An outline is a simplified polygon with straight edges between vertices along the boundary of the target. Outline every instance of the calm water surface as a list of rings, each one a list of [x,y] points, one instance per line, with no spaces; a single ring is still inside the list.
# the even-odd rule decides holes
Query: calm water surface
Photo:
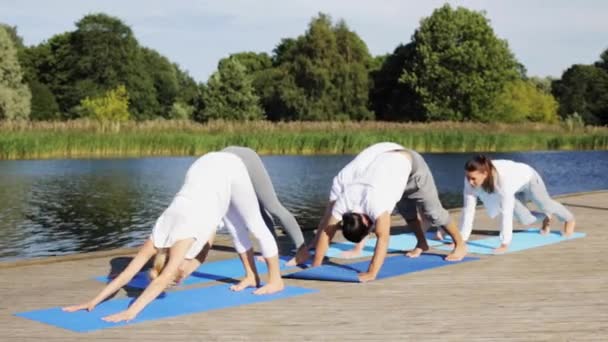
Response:
[[[169,203],[181,185],[186,171],[195,158],[151,158],[129,159],[0,161],[0,260],[7,260],[101,250],[138,245],[148,236],[155,220]],[[262,157],[274,183],[276,191],[286,207],[293,212],[301,225],[307,229],[315,227],[325,204],[333,176],[352,159],[352,155],[336,156],[268,156]],[[608,189],[608,151],[584,152],[538,152],[490,154],[492,158],[504,158],[528,163],[539,171],[552,195],[573,192]],[[447,207],[460,206],[463,178],[462,165],[472,154],[424,154],[433,172],[442,200]]]

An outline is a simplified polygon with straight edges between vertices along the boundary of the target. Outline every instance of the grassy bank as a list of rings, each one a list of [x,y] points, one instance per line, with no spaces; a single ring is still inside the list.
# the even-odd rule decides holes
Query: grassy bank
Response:
[[[286,123],[254,122],[245,123],[213,122],[204,125],[186,121],[173,121],[131,122],[109,129],[93,121],[57,122],[5,122],[0,124],[0,159],[143,156],[186,155],[198,155],[230,145],[248,146],[263,154],[316,154],[356,153],[372,143],[382,141],[393,141],[422,152],[516,151],[547,150],[599,150],[608,149],[608,127],[568,128],[558,125],[518,125],[439,122],[426,124],[422,123],[353,122],[341,123],[337,122],[323,123],[300,122]]]

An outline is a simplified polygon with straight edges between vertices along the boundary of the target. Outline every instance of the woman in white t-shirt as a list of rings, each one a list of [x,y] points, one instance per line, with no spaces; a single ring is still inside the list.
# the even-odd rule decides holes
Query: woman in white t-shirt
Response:
[[[406,254],[410,257],[417,257],[423,252],[429,249],[418,214],[432,226],[445,228],[456,243],[453,251],[445,259],[450,260],[461,260],[466,254],[466,247],[460,236],[456,224],[450,220],[449,214],[441,205],[431,172],[423,159],[419,154],[396,143],[385,142],[375,144],[365,149],[340,171],[334,179],[325,214],[318,227],[313,267],[321,264],[330,242],[337,229],[341,228],[344,236],[347,240],[358,243],[373,230],[377,237],[377,241],[373,259],[367,272],[359,274],[359,280],[364,281],[374,280],[383,263],[387,252],[390,234],[391,214],[396,205],[399,212],[414,229],[418,242],[415,249]],[[296,262],[302,262],[309,257],[308,250],[301,247],[296,255]]]
[[[154,255],[154,266],[150,273],[152,281],[134,303],[125,311],[105,317],[104,320],[111,322],[129,321],[179,277],[180,269],[197,258],[203,260],[210,245],[209,241],[222,221],[230,232],[246,273],[245,278],[230,288],[235,291],[240,291],[248,287],[260,287],[260,282],[254,262],[252,245],[248,235],[250,231],[259,242],[269,270],[269,279],[266,285],[254,290],[255,294],[268,294],[281,291],[284,285],[280,274],[277,243],[266,226],[259,209],[258,201],[246,168],[241,159],[231,153],[219,152],[212,152],[201,157],[190,167],[186,175],[184,184],[169,206],[158,219],[150,236],[124,271],[109,283],[97,296],[83,304],[65,307],[64,311],[90,310],[128,283]]]
[[[542,220],[541,234],[549,234],[552,214],[557,216],[560,221],[564,222],[563,236],[569,236],[574,232],[575,222],[573,214],[562,205],[551,198],[539,174],[529,165],[508,160],[491,160],[482,154],[465,163],[464,202],[460,225],[460,229],[465,242],[470,236],[478,197],[482,202],[491,218],[501,215],[500,234],[501,245],[493,251],[497,254],[507,251],[512,238],[513,224],[513,215],[523,224],[529,225]],[[542,212],[532,212],[521,202],[516,197],[522,196],[526,199],[531,199]]]

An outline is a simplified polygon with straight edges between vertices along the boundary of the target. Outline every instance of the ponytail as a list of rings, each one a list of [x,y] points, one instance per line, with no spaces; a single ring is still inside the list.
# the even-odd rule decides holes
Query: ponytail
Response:
[[[479,155],[466,162],[464,167],[465,171],[470,172],[476,171],[488,173],[485,180],[482,185],[483,190],[488,193],[494,193],[495,189],[494,173],[496,170],[490,158],[489,158],[484,155]]]

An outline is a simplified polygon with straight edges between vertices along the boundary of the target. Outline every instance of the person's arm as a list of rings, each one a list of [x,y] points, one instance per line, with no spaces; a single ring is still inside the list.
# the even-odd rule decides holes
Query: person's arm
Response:
[[[332,218],[332,212],[334,208],[335,202],[336,201],[329,201],[327,205],[324,213],[322,218],[317,227],[314,240],[311,247],[316,246],[317,244],[322,231],[328,226],[330,221]]]
[[[318,225],[314,238],[309,245],[303,243],[298,249],[295,256],[291,260],[286,263],[287,266],[294,266],[305,263],[310,257],[308,249],[316,246],[319,240],[321,233],[325,228],[327,226],[330,219],[333,208],[335,201],[330,201],[327,205],[323,216]]]
[[[174,280],[180,266],[188,250],[194,242],[194,238],[188,238],[190,239],[179,240],[170,248],[169,255],[169,260],[160,275],[151,282],[133,304],[127,309],[119,313],[104,317],[103,320],[109,322],[114,322],[129,321],[136,317],[141,310],[165,290],[170,283]]]
[[[94,309],[96,305],[103,301],[116,292],[130,281],[156,253],[156,249],[153,244],[152,240],[148,239],[139,250],[135,257],[131,261],[125,270],[124,270],[108,284],[104,288],[97,296],[87,302],[81,304],[64,307],[62,311],[72,312],[84,309],[90,311]]]
[[[377,239],[373,257],[367,272],[359,273],[359,280],[362,282],[370,281],[375,279],[383,264],[386,257],[390,238],[390,232],[391,220],[389,212],[385,212],[376,219],[375,226],[375,232]]]
[[[461,213],[460,224],[460,230],[463,241],[467,241],[471,235],[477,202],[477,197],[474,193],[465,178],[465,182],[463,194],[463,208]]]
[[[325,225],[321,230],[316,244],[315,251],[315,255],[314,260],[312,266],[320,266],[329,247],[329,245],[335,234],[338,228],[339,221],[334,217],[330,213],[330,216]]]
[[[513,214],[514,210],[515,200],[514,194],[504,194],[501,199],[502,204],[501,209],[501,218],[500,235],[501,245],[493,251],[495,253],[503,253],[507,251],[512,239],[513,223]]]

